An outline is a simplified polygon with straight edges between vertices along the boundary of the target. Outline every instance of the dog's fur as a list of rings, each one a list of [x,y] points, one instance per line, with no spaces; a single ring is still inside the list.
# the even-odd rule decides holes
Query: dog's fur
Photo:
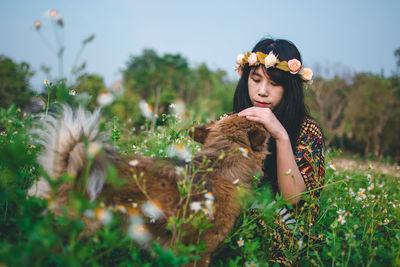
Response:
[[[177,215],[178,210],[185,207],[181,202],[177,184],[184,177],[176,172],[176,164],[167,159],[141,156],[124,156],[119,154],[103,140],[99,132],[98,126],[99,112],[89,113],[80,108],[75,111],[64,105],[61,116],[49,116],[41,122],[42,128],[36,132],[45,148],[39,158],[40,164],[52,179],[57,179],[65,172],[75,177],[74,183],[62,183],[58,188],[51,206],[52,211],[57,215],[62,215],[61,207],[68,204],[68,192],[79,190],[88,162],[88,149],[96,155],[90,168],[86,188],[87,197],[92,201],[102,200],[106,205],[129,205],[133,202],[140,204],[150,199],[158,204],[164,215],[162,219],[146,224],[153,237],[165,247],[170,244],[171,234],[166,228],[168,217]],[[204,184],[204,189],[213,193],[215,210],[211,219],[214,226],[205,230],[200,237],[200,241],[205,241],[206,249],[198,265],[207,265],[210,255],[230,232],[240,212],[237,187],[241,184],[244,188],[251,189],[251,176],[262,171],[261,164],[267,153],[268,134],[262,125],[233,114],[205,126],[197,127],[190,134],[194,140],[203,144],[201,151],[191,160],[195,168],[201,170],[192,177],[194,185]],[[117,169],[119,177],[125,184],[119,188],[115,188],[105,180],[107,164],[111,164]],[[50,188],[46,180],[42,178],[28,191],[30,195],[48,198],[50,194]],[[197,242],[198,230],[189,225],[185,225],[183,243]],[[90,234],[100,227],[100,223],[85,219],[87,227],[84,234]],[[199,190],[192,195],[190,201],[205,200]],[[141,187],[132,179],[133,173],[141,177]],[[247,149],[247,156],[237,151],[239,147]],[[128,165],[133,158],[139,163],[135,166]],[[205,157],[211,162],[209,166],[203,166]],[[226,154],[223,158],[218,158],[222,151]],[[210,166],[214,166],[211,171],[204,171]],[[239,178],[238,184],[232,183]],[[147,190],[145,195],[143,189]]]

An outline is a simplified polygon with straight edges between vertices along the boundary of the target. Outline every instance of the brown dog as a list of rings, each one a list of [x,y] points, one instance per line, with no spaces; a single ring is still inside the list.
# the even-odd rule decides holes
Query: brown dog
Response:
[[[83,186],[90,201],[102,201],[107,205],[117,205],[131,208],[133,204],[140,206],[150,201],[156,204],[162,215],[155,221],[148,220],[144,223],[153,238],[166,248],[176,239],[173,232],[165,230],[170,216],[185,217],[195,213],[188,207],[188,203],[204,203],[204,192],[209,192],[208,196],[212,196],[213,211],[208,214],[213,226],[202,232],[199,239],[199,232],[189,223],[183,226],[184,235],[180,240],[185,244],[204,240],[206,249],[197,265],[204,266],[208,264],[210,255],[229,233],[241,211],[238,196],[237,186],[240,185],[247,189],[251,188],[251,177],[262,171],[262,162],[267,153],[267,142],[269,135],[261,124],[249,121],[234,114],[202,127],[197,127],[190,134],[194,140],[203,144],[201,151],[192,160],[193,170],[190,179],[191,194],[182,197],[179,191],[178,183],[186,182],[181,173],[176,171],[176,163],[168,159],[139,156],[123,156],[118,154],[100,137],[98,127],[99,112],[89,113],[80,108],[74,111],[64,105],[62,115],[58,117],[50,116],[42,123],[43,129],[35,132],[41,137],[44,150],[39,159],[40,163],[52,179],[57,179],[64,173],[68,173],[75,178],[73,183],[63,183],[59,187],[50,209],[57,215],[62,215],[61,206],[68,204],[68,192],[80,190]],[[107,164],[112,164],[118,170],[118,174],[124,185],[117,189],[106,181]],[[41,178],[29,191],[30,195],[48,198],[50,194],[48,183]],[[90,234],[100,227],[102,223],[84,218],[87,225],[84,235]],[[84,175],[89,161],[91,165],[86,180]],[[183,216],[183,210],[189,211]]]

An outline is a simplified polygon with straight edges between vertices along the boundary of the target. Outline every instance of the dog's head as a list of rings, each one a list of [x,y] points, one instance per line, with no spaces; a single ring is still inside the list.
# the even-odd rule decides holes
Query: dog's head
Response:
[[[226,141],[232,142],[243,148],[251,149],[254,152],[267,152],[267,141],[270,136],[264,127],[259,123],[247,120],[246,118],[238,116],[236,113],[231,115],[222,117],[221,119],[203,126],[198,126],[188,133],[196,142],[203,144],[203,147],[214,146],[221,142]]]

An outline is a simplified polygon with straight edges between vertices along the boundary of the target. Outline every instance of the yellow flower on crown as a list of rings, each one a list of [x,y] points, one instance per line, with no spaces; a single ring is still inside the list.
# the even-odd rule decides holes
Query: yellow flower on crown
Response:
[[[294,75],[298,74],[303,81],[307,84],[312,84],[313,73],[310,68],[305,68],[299,60],[294,58],[287,61],[280,61],[274,53],[271,51],[267,54],[260,52],[249,52],[242,54],[237,55],[236,60],[237,66],[234,68],[241,76],[247,63],[250,66],[258,66],[261,64],[268,68],[272,67],[285,71],[289,72]]]

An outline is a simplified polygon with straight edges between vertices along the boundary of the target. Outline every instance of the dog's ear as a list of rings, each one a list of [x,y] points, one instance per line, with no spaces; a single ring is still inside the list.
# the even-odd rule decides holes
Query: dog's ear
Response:
[[[209,130],[205,127],[207,126],[197,126],[195,127],[190,129],[189,132],[189,136],[195,141],[199,143],[204,144],[205,141],[208,135]]]
[[[267,140],[268,135],[266,131],[261,129],[258,129],[250,131],[248,135],[251,146],[254,152],[255,151],[262,151],[262,149],[266,149],[264,145],[265,143],[266,138]]]

